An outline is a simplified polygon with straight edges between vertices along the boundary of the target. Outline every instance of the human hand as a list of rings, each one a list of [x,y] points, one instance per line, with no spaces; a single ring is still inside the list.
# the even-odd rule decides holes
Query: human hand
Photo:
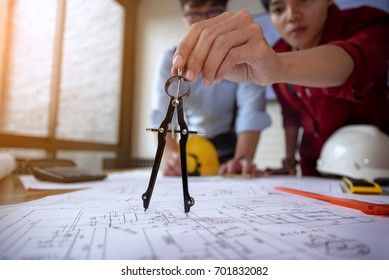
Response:
[[[269,168],[265,169],[265,171],[261,174],[266,176],[271,175],[291,175],[295,176],[297,172],[296,169],[296,165],[299,163],[294,159],[287,158],[282,160],[282,167],[277,169]]]
[[[218,82],[222,79],[227,79],[236,82],[253,82],[262,85],[273,84],[280,73],[281,61],[279,57],[267,42],[264,36],[260,25],[256,23],[247,11],[241,11],[235,14],[226,12],[217,17],[206,20],[193,24],[190,30],[178,47],[173,59],[173,63],[172,74],[176,75],[179,67],[185,69],[184,76],[190,81],[195,81],[202,73],[203,83],[208,86]]]
[[[219,176],[220,175],[227,175],[240,174],[252,177],[256,176],[256,166],[251,160],[247,159],[232,159],[227,162],[221,165],[218,171]]]
[[[293,167],[283,167],[278,169],[268,168],[264,170],[261,175],[263,176],[278,175],[296,175],[296,169]]]
[[[181,165],[180,156],[178,152],[169,152],[171,153],[166,153],[163,158],[163,165],[162,167],[163,175],[168,176],[181,176]]]

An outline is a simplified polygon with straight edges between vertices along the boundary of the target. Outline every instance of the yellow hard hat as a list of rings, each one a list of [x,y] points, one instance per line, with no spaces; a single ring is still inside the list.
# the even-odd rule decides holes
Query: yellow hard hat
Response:
[[[203,137],[199,136],[192,136],[188,138],[187,147],[187,163],[188,175],[193,176],[197,176],[216,175],[218,171],[219,167],[219,163],[217,153],[215,148],[213,144],[207,139]]]

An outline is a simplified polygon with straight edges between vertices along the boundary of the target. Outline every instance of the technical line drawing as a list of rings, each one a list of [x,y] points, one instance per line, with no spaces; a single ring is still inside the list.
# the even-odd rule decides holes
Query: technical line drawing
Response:
[[[47,199],[18,207],[0,209],[0,259],[389,259],[389,246],[385,232],[389,232],[389,222],[385,219],[365,215],[357,211],[335,206],[322,202],[274,192],[272,188],[267,188],[253,181],[241,181],[239,186],[224,179],[212,184],[200,180],[192,182],[192,194],[199,198],[187,217],[182,206],[182,199],[180,195],[174,195],[175,191],[180,185],[181,181],[170,179],[155,191],[155,201],[146,213],[139,198],[145,186],[135,179],[129,188],[127,179],[123,184],[117,184],[104,188],[84,190],[51,197]],[[375,239],[370,238],[370,231],[375,231]]]

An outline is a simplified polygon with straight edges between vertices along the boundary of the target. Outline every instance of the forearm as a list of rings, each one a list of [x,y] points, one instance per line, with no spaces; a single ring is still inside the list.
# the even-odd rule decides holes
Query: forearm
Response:
[[[235,150],[234,159],[244,158],[248,158],[252,160],[254,158],[259,139],[260,135],[260,132],[248,131],[250,132],[243,132],[238,135],[236,148]]]
[[[245,174],[249,176],[255,176],[256,172],[256,167],[252,160],[253,160],[258,142],[260,134],[260,132],[243,132],[238,135],[237,144],[235,150],[234,158],[230,160],[226,163],[222,164],[218,171],[218,174]]]
[[[298,129],[298,127],[288,126],[290,127],[285,127],[285,146],[286,144],[285,150],[286,156],[284,160],[284,161],[288,161],[292,162],[295,161],[295,155],[297,147]]]
[[[352,58],[345,50],[340,47],[332,45],[323,45],[311,49],[284,53],[279,53],[280,61],[280,70],[274,78],[275,82],[280,82],[315,87],[331,87],[340,86],[346,82],[354,69],[354,62]]]

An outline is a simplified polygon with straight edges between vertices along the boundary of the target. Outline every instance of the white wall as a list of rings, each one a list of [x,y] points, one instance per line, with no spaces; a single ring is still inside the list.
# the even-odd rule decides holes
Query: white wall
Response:
[[[139,0],[139,6],[137,24],[137,43],[136,68],[137,70],[135,80],[135,97],[134,102],[138,105],[133,113],[136,117],[133,124],[134,130],[134,138],[132,150],[134,151],[134,156],[141,157],[153,158],[156,150],[156,141],[154,133],[144,131],[149,125],[149,117],[151,106],[151,85],[157,60],[161,52],[165,49],[177,44],[185,35],[187,31],[186,27],[181,18],[180,8],[178,0],[165,0],[161,1],[149,0]],[[280,108],[276,101],[270,101],[267,107],[267,111],[272,117],[273,125],[264,131],[262,135],[255,159],[258,166],[262,168],[268,166],[279,166],[284,155],[283,140],[283,134],[281,126]],[[259,13],[263,11],[259,0],[255,1],[251,0],[231,0],[229,6],[230,10],[234,12],[241,9],[245,9],[253,13]]]

